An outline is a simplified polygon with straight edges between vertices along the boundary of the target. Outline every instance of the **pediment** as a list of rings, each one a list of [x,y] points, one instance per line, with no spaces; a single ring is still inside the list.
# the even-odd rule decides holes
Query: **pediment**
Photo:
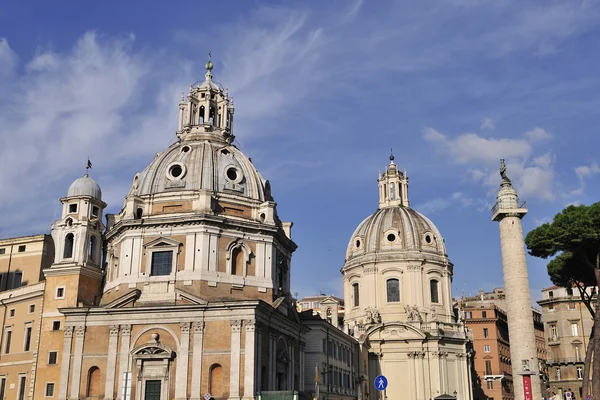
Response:
[[[339,304],[339,301],[338,301],[332,297],[331,296],[327,296],[326,298],[319,302],[322,304]]]
[[[168,238],[160,237],[156,239],[149,242],[144,245],[145,248],[152,247],[170,247],[179,246],[183,244],[184,243]]]
[[[182,300],[188,302],[189,304],[200,305],[207,305],[208,303],[207,301],[198,297],[188,293],[180,289],[175,289],[175,292],[178,300]]]
[[[108,303],[104,307],[105,309],[109,309],[122,308],[128,304],[133,303],[140,297],[141,291],[137,289],[135,289],[128,292],[114,300]]]
[[[427,338],[424,333],[418,329],[410,325],[399,322],[392,322],[373,326],[366,333],[371,340],[380,340],[382,339],[387,341],[394,340],[422,340]]]

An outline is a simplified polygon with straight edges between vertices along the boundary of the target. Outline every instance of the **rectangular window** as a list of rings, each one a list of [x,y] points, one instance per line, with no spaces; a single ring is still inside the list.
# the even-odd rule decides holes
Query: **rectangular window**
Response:
[[[69,204],[69,213],[76,213],[77,211],[77,205],[76,203],[74,204]]]
[[[575,310],[576,308],[576,307],[575,303],[572,302],[568,304],[569,311],[570,310]]]
[[[65,288],[63,287],[58,287],[56,290],[56,297],[57,299],[61,299],[64,298],[65,294]]]
[[[438,280],[431,280],[430,283],[430,298],[432,303],[439,303]]]
[[[482,311],[482,318],[487,318],[487,312],[486,311]]]
[[[358,307],[360,303],[359,300],[359,284],[357,283],[355,283],[351,286],[353,286],[354,304],[354,307]]]
[[[11,318],[15,316],[15,309],[10,309],[9,312],[9,317],[11,317]]]
[[[572,322],[571,325],[572,336],[578,336],[578,324],[576,322]]]
[[[31,340],[32,332],[32,327],[27,327],[25,331],[24,347],[24,351],[26,352],[30,351]]]
[[[12,336],[12,331],[11,329],[7,329],[5,333],[5,340],[4,353],[6,354],[10,353],[11,344]]]
[[[53,383],[47,383],[46,386],[45,396],[48,397],[53,397],[54,395],[54,390],[55,384]]]
[[[490,346],[488,345],[484,345],[484,352],[486,353],[490,353]]]
[[[25,399],[26,379],[26,375],[21,375],[19,378],[19,391],[18,400],[23,400]]]
[[[484,374],[488,375],[492,375],[492,369],[491,362],[490,360],[486,360],[485,363],[485,367],[486,373]]]
[[[35,304],[31,304],[30,306],[29,304],[29,312],[30,314],[35,312]]]
[[[17,288],[21,287],[22,283],[22,272],[15,272],[13,280],[13,288]]]
[[[483,328],[483,337],[485,338],[489,338],[489,333],[488,328]]]
[[[571,288],[567,288],[566,290],[567,296],[573,296],[573,289]]]
[[[5,254],[6,250],[5,248],[0,248],[0,255],[1,255]],[[5,379],[4,377],[3,379]]]
[[[51,365],[56,365],[57,363],[57,358],[58,352],[56,351],[50,351],[48,357],[48,364]]]
[[[553,297],[553,291],[549,291],[548,294],[549,298],[552,299],[553,299],[554,295]]]
[[[22,245],[18,246],[18,252],[25,252],[26,250],[26,245]]]
[[[61,326],[61,322],[59,321],[53,321],[52,328],[53,331],[59,331]]]
[[[549,304],[548,307],[549,311],[554,311],[554,304]]]
[[[0,399],[4,399],[5,397],[6,381],[6,377],[2,377],[1,379],[0,377]]]
[[[487,380],[487,389],[493,389],[493,381],[491,380]]]
[[[399,280],[397,279],[388,279],[387,282],[387,302],[398,302],[400,301]]]
[[[96,206],[92,206],[92,216],[97,217],[98,217],[99,213],[99,208]]]
[[[173,251],[157,251],[152,253],[151,268],[151,276],[167,276],[171,274],[172,265]]]

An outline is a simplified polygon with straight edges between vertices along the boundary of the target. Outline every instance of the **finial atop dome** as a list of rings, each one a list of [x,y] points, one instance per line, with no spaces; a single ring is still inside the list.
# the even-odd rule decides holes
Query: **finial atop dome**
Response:
[[[395,158],[393,154],[393,150],[391,147],[390,152],[390,158],[389,156],[390,162],[394,163],[393,162]]]
[[[208,56],[209,54],[209,58],[206,64],[205,65],[206,71],[207,69],[207,74],[205,75],[209,76],[210,75],[213,68],[213,64],[211,60],[211,53],[209,50]]]

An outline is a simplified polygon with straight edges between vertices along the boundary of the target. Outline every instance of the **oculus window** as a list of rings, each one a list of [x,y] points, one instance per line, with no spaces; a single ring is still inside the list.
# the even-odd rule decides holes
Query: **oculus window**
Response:
[[[400,302],[400,295],[399,280],[397,279],[390,279],[388,280],[387,281],[387,302]]]
[[[173,251],[156,251],[152,253],[151,272],[151,276],[163,276],[171,274],[173,257]]]

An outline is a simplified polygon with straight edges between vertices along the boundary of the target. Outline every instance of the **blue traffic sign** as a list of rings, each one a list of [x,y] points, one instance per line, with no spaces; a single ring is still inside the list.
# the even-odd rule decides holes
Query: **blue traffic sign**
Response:
[[[388,381],[386,377],[382,375],[380,375],[376,377],[374,381],[375,387],[377,390],[382,391],[386,389],[388,385]]]

